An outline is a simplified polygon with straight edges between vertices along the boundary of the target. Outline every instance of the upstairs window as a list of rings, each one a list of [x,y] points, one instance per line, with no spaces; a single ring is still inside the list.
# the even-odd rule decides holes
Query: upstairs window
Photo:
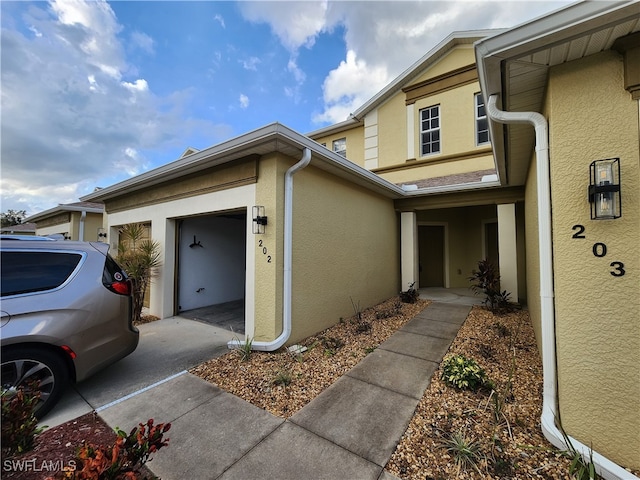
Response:
[[[482,94],[475,94],[475,111],[476,133],[476,145],[481,145],[489,143],[489,137],[488,120],[486,114],[485,106]]]
[[[333,151],[338,154],[344,157],[346,157],[346,138],[342,138],[333,141]]]
[[[421,124],[420,128],[421,138],[421,155],[423,156],[438,153],[440,153],[440,110],[439,105],[436,105],[420,110],[420,120]]]

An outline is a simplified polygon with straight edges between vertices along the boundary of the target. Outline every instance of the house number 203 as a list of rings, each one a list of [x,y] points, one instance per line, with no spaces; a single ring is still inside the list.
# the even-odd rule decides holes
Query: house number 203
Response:
[[[624,263],[619,261],[614,261],[609,264],[611,268],[610,274],[615,277],[620,277],[624,276],[626,272],[625,270]],[[607,245],[602,242],[595,242],[592,247],[592,252],[595,257],[602,258],[607,255]],[[577,224],[572,227],[573,232],[572,239],[586,239],[585,233],[586,229],[583,225]]]
[[[263,241],[261,238],[258,243],[258,245],[262,252],[262,254],[266,256],[267,262],[267,263],[271,263],[272,262],[272,258],[271,255],[268,255],[268,251],[267,247],[263,245]]]

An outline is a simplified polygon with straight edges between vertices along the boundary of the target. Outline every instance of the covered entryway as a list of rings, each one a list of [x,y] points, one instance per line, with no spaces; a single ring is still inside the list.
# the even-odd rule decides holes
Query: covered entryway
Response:
[[[177,240],[177,287],[176,298],[177,314],[182,317],[205,322],[242,334],[245,330],[246,239],[247,218],[245,210],[178,219]]]
[[[418,225],[418,232],[419,262],[419,284],[421,288],[426,287],[445,287],[445,266],[446,262],[445,253],[445,225]]]

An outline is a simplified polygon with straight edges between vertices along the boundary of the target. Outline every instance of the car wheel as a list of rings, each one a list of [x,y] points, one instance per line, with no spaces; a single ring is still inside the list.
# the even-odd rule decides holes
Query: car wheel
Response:
[[[13,348],[2,353],[1,380],[3,390],[15,389],[21,386],[26,386],[32,381],[38,381],[40,395],[40,399],[34,412],[37,418],[41,418],[52,409],[62,394],[68,381],[69,376],[67,367],[60,356],[51,351],[31,348]]]

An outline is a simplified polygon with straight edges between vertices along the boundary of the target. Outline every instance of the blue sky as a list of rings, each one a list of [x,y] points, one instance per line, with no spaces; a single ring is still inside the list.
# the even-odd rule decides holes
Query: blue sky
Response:
[[[341,121],[453,31],[512,27],[566,5],[568,1],[349,1],[214,2],[114,1],[60,0],[44,2],[0,1],[1,17],[1,211],[25,209],[29,216],[62,203],[73,203],[86,194],[177,159],[187,147],[202,149],[276,121],[304,133]]]

